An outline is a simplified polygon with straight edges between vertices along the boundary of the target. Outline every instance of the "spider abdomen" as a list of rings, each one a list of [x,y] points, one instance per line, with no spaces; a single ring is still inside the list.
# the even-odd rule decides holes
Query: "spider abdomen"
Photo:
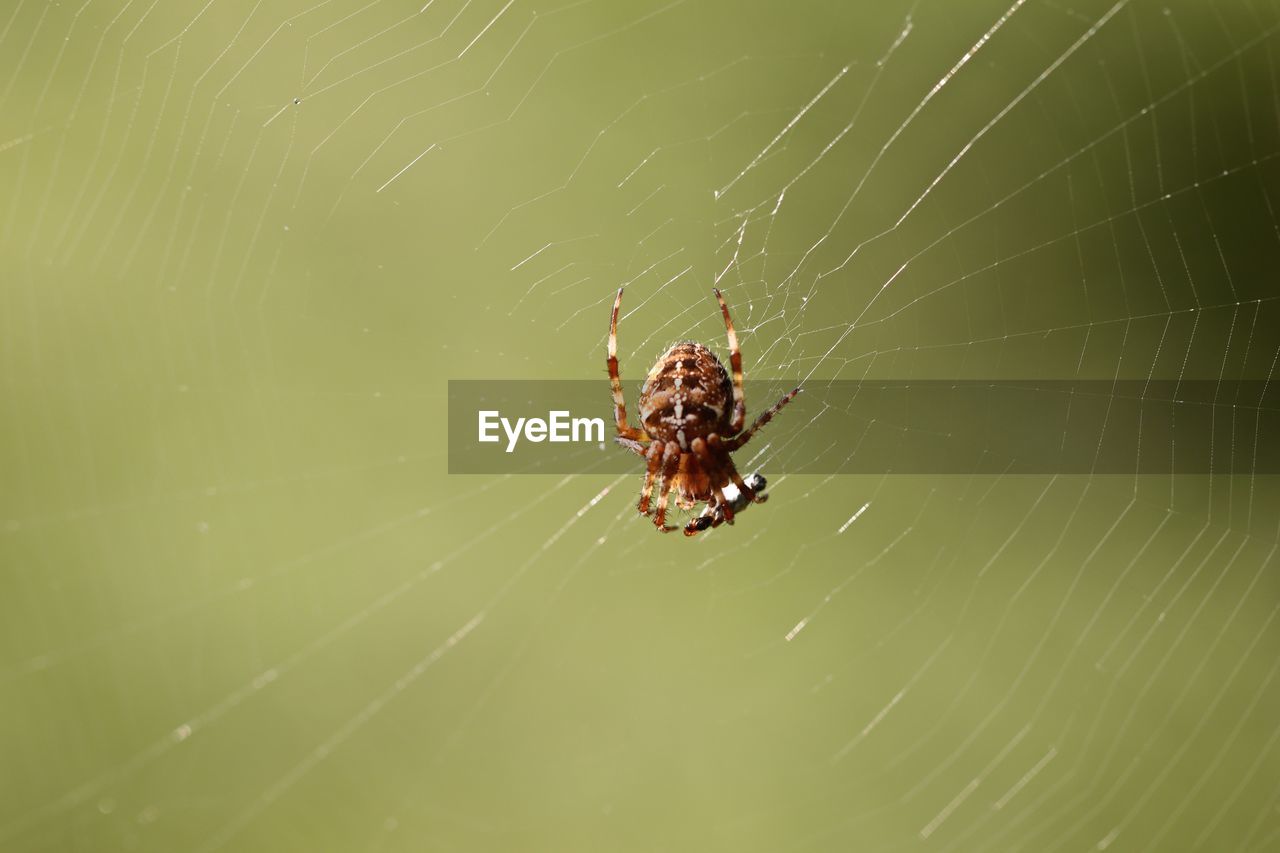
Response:
[[[727,370],[709,349],[695,342],[681,342],[670,348],[655,364],[644,383],[639,400],[639,413],[644,429],[652,438],[664,441],[676,441],[682,450],[688,450],[694,438],[705,438],[712,433],[727,434],[734,388]]]

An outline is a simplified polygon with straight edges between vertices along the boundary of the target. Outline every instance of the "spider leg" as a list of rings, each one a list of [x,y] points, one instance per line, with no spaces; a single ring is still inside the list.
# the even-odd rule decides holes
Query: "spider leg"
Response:
[[[678,445],[673,442],[669,442],[664,445],[661,461],[662,476],[656,513],[654,520],[655,525],[661,532],[668,532],[677,529],[666,524],[666,515],[669,497],[682,454]]]
[[[733,393],[734,407],[730,423],[729,434],[734,435],[742,430],[745,420],[745,403],[743,387],[743,379],[742,360],[737,337],[727,305],[719,289],[715,289],[714,292],[721,308],[726,327],[728,341],[730,349],[730,362],[733,380]]]
[[[690,537],[711,527],[710,516],[699,515],[691,519],[683,529],[684,535]]]
[[[717,513],[713,498],[707,504],[699,515],[691,519],[683,529],[685,536],[691,536],[708,529],[718,526],[723,520],[723,516]]]
[[[620,436],[616,436],[615,441],[618,445],[632,451],[638,455],[644,457],[648,454],[646,445],[638,441]]]
[[[608,354],[607,363],[615,409],[616,428],[620,437],[635,440],[642,440],[650,438],[642,429],[632,427],[627,423],[626,406],[619,372],[617,356],[617,325],[623,289],[619,288],[613,305],[608,343]]]
[[[767,424],[772,418],[776,414],[800,392],[801,388],[797,387],[783,397],[768,410],[762,413],[746,431],[727,439],[724,443],[724,448],[730,452],[734,451],[745,445],[752,435]]]
[[[655,441],[649,447],[645,455],[647,460],[646,474],[639,501],[638,510],[643,515],[649,515],[649,507],[652,490],[662,460],[663,442]]]
[[[744,480],[735,469],[731,475],[734,483],[739,490],[740,498],[732,502],[738,512],[749,503],[765,503],[770,496],[762,492],[763,487],[763,478],[758,476]],[[756,482],[755,486],[751,486],[751,482]]]
[[[729,475],[732,481],[737,488],[740,496],[739,500],[730,502],[731,505],[744,506],[751,503],[762,503],[768,501],[768,495],[759,493],[748,484],[730,463]]]
[[[733,524],[733,510],[723,493],[721,485],[718,480],[727,479],[724,474],[725,464],[732,468],[732,463],[727,453],[717,452],[722,446],[719,436],[713,433],[705,440],[700,437],[694,439],[691,443],[691,452],[701,464],[711,484],[712,500],[708,501],[708,509],[716,508],[723,513],[724,521]]]
[[[722,512],[724,522],[730,525],[734,525],[734,511],[732,506],[726,499],[720,486],[712,486],[712,492],[716,499],[718,511]]]
[[[763,503],[768,499],[768,495],[760,494],[742,478],[727,451],[724,450],[724,443],[718,435],[713,433],[707,437],[707,444],[713,452],[718,452],[723,460],[722,465],[725,469],[729,480],[736,486],[739,492],[740,498],[726,503],[731,509],[735,508],[739,509],[749,503]]]

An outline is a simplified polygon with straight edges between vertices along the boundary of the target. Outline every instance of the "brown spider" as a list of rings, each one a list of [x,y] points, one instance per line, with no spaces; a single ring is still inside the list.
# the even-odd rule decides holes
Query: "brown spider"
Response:
[[[669,493],[675,492],[678,507],[689,510],[705,500],[707,507],[683,528],[687,537],[722,523],[734,524],[734,510],[768,498],[759,492],[765,487],[764,478],[754,473],[744,483],[729,455],[742,446],[801,390],[796,387],[756,420],[744,433],[745,410],[741,354],[729,310],[719,290],[714,291],[725,319],[733,378],[709,348],[690,340],[675,344],[657,361],[644,382],[639,399],[641,429],[629,426],[617,359],[617,325],[623,289],[619,288],[612,310],[607,361],[614,401],[618,443],[647,459],[647,470],[638,505],[641,514],[651,515],[650,500],[655,480],[660,482],[654,525],[664,533],[678,528],[665,524]],[[739,494],[727,500],[724,489],[732,482]]]

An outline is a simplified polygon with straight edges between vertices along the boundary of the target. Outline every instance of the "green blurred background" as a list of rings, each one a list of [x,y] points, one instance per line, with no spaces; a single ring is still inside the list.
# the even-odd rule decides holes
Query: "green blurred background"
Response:
[[[611,294],[629,285],[620,352],[629,394],[665,345],[685,336],[724,346],[710,288],[717,279],[734,308],[749,375],[764,379],[961,378],[1270,378],[1280,343],[1276,284],[1280,258],[1280,6],[1276,2],[778,3],[325,0],[5,0],[0,26],[0,849],[17,851],[1246,850],[1280,849],[1278,490],[1274,477],[812,477],[769,468],[779,446],[804,447],[806,424],[779,417],[747,456],[770,478],[773,500],[698,540],[660,536],[634,511],[641,476],[447,475],[445,391],[448,378],[600,378]],[[1248,400],[1230,426],[1249,437]]]

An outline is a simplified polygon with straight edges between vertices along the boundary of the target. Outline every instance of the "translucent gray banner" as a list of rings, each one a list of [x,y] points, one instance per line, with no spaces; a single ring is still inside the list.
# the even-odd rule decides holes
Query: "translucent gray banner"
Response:
[[[771,477],[782,473],[841,474],[1271,474],[1280,473],[1280,384],[1264,380],[1046,380],[1042,381],[868,380],[864,381],[808,381],[800,395],[734,455],[742,471],[764,470]],[[608,380],[450,380],[448,389],[449,467],[450,474],[607,473],[639,470],[642,461],[614,443],[613,409]],[[755,380],[746,384],[748,424],[799,381]],[[629,382],[626,391],[631,424],[637,424],[637,384]]]

